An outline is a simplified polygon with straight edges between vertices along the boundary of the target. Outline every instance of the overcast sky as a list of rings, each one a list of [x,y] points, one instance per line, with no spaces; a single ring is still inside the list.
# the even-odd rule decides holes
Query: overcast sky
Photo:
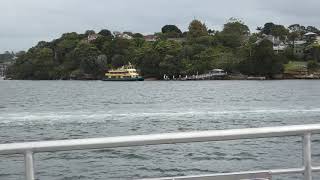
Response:
[[[88,29],[92,29],[98,31],[104,28],[114,31],[129,31],[147,33],[151,33],[159,31],[164,24],[175,24],[183,30],[186,30],[189,22],[195,18],[201,20],[207,24],[208,28],[219,30],[230,17],[236,17],[242,19],[253,31],[257,26],[261,26],[266,22],[271,22],[287,25],[297,23],[305,25],[313,25],[319,28],[320,24],[320,0],[212,0],[1,0],[0,11],[0,52],[7,50],[26,50],[35,45],[38,41],[43,40],[49,41],[58,37],[65,32],[77,32],[81,33]]]

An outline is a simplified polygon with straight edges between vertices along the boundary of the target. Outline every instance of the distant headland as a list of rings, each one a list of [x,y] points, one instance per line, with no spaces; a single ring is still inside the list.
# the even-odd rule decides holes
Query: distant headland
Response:
[[[287,26],[271,23],[265,23],[263,27],[258,27],[256,32],[252,33],[245,23],[232,17],[219,32],[209,28],[199,20],[194,20],[189,24],[188,31],[183,32],[175,25],[166,25],[162,27],[161,32],[147,35],[130,32],[114,32],[104,29],[97,33],[91,29],[82,34],[73,32],[64,34],[59,38],[49,42],[41,41],[26,52],[0,54],[1,75],[9,79],[34,80],[67,80],[71,79],[78,80],[92,80],[103,79],[107,71],[132,63],[144,78],[174,80],[223,79],[320,79],[320,30],[313,26],[306,26],[295,24]]]

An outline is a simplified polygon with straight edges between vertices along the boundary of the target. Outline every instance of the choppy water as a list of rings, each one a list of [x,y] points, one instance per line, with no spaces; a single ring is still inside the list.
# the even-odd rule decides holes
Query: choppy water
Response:
[[[273,126],[315,123],[320,123],[320,81],[293,81],[210,81],[188,82],[112,82],[90,81],[0,81],[0,143],[46,140],[116,136],[188,131]],[[246,170],[255,170],[273,168],[299,167],[301,163],[301,138],[289,137],[258,140],[249,140],[226,142],[169,145],[84,151],[49,153],[36,154],[36,166],[37,176],[40,180],[111,179],[130,179],[146,177],[154,177],[201,174]],[[23,156],[14,156],[0,156],[0,179],[7,180],[23,179]],[[315,135],[313,145],[314,165],[320,165],[320,138]],[[301,179],[300,175],[295,176],[277,177],[275,179]],[[320,179],[320,175],[316,174],[314,179]]]

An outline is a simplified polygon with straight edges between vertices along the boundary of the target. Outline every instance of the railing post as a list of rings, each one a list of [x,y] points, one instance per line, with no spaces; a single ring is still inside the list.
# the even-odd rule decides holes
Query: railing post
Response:
[[[28,150],[27,150],[24,155],[25,159],[25,179],[28,180],[35,180],[34,171],[34,165],[33,152]]]
[[[308,133],[303,136],[303,147],[304,165],[304,180],[312,180],[312,171],[311,148],[311,133]]]

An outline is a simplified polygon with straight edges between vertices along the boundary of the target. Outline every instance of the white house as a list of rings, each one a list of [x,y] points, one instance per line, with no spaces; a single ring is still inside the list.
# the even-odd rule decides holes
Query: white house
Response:
[[[123,34],[123,33],[118,37],[125,39],[133,39],[133,37],[127,34]]]
[[[276,51],[274,52],[278,54],[278,53],[282,52],[286,51],[284,50],[289,46],[283,43],[281,43],[277,45],[273,44],[273,50]]]
[[[120,31],[117,31],[113,32],[114,36],[119,38],[126,39],[133,39],[133,37],[125,33],[119,32]]]
[[[96,34],[89,34],[87,38],[87,41],[90,42],[94,41],[95,40],[102,35]]]

